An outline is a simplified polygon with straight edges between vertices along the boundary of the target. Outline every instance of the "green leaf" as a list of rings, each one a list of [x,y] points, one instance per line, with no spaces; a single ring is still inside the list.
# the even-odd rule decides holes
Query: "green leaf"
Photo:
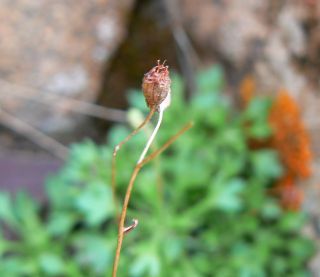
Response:
[[[137,257],[133,262],[131,267],[130,268],[130,276],[136,277],[141,276],[149,276],[151,277],[160,276],[160,261],[158,257],[155,253],[151,252],[145,252]]]
[[[102,235],[87,232],[74,237],[73,244],[76,250],[75,256],[77,261],[80,266],[85,266],[91,268],[92,271],[99,276],[106,271],[107,268],[111,267],[114,255],[114,240],[110,240],[108,243]]]
[[[299,230],[303,225],[303,224],[305,221],[306,220],[305,215],[297,213],[292,212],[288,212],[287,214],[286,212],[279,223],[279,229],[285,232],[294,232]]]
[[[107,186],[104,183],[96,182],[88,185],[85,189],[79,196],[76,200],[75,204],[77,209],[83,214],[87,223],[92,226],[95,226],[102,223],[105,220],[113,215],[114,209],[114,205],[112,197],[111,188]]]
[[[115,148],[114,147],[128,136],[130,132],[127,127],[121,126],[120,125],[115,127],[114,127],[110,133],[109,133],[108,137],[108,141],[111,146],[111,147]]]
[[[44,253],[39,257],[39,261],[40,267],[43,272],[46,276],[61,276],[64,272],[64,263],[62,259],[58,256],[51,253]]]
[[[247,129],[247,134],[249,138],[261,139],[265,139],[271,136],[272,132],[272,130],[268,123],[264,121],[258,121],[249,125]]]
[[[140,90],[130,90],[128,94],[128,101],[130,105],[131,106],[143,112],[148,112],[149,109],[148,108],[146,104],[144,96],[142,91]]]
[[[20,276],[35,276],[36,274],[37,268],[36,270],[36,265],[34,262],[27,259],[23,259],[20,257],[8,257],[1,259],[0,268],[0,275],[3,276],[17,277]]]
[[[197,83],[199,94],[208,93],[214,92],[221,89],[224,83],[223,72],[222,68],[218,66],[215,66],[199,73],[197,77]]]
[[[95,145],[92,141],[88,140],[85,140],[81,145],[73,144],[71,147],[70,157],[70,161],[76,161],[76,163],[83,166],[86,165],[93,165],[97,158],[99,156],[97,147]]]
[[[309,239],[305,238],[296,238],[290,242],[289,248],[292,256],[293,256],[295,260],[298,265],[303,265],[304,261],[308,258],[309,258],[314,254],[316,250],[316,246]]]
[[[5,222],[5,223],[10,225],[12,227],[15,223],[15,218],[13,214],[13,212],[12,201],[9,194],[10,193],[2,192],[0,194],[0,220]]]
[[[279,218],[282,214],[281,207],[280,209],[279,204],[274,201],[269,201],[264,203],[261,212],[261,214],[263,218],[270,220]]]
[[[279,160],[277,155],[275,151],[269,150],[261,150],[259,151],[253,152],[251,155],[252,164],[255,175],[259,178],[264,179],[272,178],[276,178],[281,176],[283,171],[281,165],[279,164]]]
[[[234,179],[223,185],[225,187],[219,186],[215,189],[215,196],[214,203],[216,208],[229,212],[234,212],[240,210],[242,206],[242,201],[240,193],[242,192],[244,188],[244,184],[242,180],[238,179]]]
[[[267,116],[268,116],[271,105],[271,101],[267,98],[257,98],[259,97],[255,98],[250,101],[248,106],[243,114],[243,119],[253,121],[253,122],[258,121],[262,122],[267,120]]]
[[[38,205],[32,198],[28,196],[28,194],[22,191],[21,191],[17,193],[14,204],[13,211],[15,218],[19,221],[22,226],[20,227],[25,227],[30,230],[34,229],[34,232],[39,225],[38,210],[39,209]]]
[[[47,225],[47,229],[50,234],[54,236],[62,236],[67,234],[71,231],[72,227],[76,224],[76,220],[77,218],[75,214],[70,213],[66,211],[62,212],[62,211],[59,212],[57,211],[50,215],[49,220]]]
[[[184,247],[184,242],[180,239],[177,237],[168,236],[162,243],[162,247],[166,256],[167,259],[172,262],[173,261],[178,260],[179,258],[182,254]]]

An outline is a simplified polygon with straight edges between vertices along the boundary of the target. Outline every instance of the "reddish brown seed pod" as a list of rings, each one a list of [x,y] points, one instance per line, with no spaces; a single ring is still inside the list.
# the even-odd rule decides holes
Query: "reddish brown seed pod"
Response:
[[[142,88],[146,101],[147,105],[150,109],[155,108],[158,112],[160,108],[160,104],[166,100],[166,98],[168,102],[170,95],[170,90],[171,80],[169,74],[168,66],[165,66],[164,63],[160,65],[160,61],[158,59],[157,65],[144,75],[142,84]],[[170,104],[168,103],[166,107]]]

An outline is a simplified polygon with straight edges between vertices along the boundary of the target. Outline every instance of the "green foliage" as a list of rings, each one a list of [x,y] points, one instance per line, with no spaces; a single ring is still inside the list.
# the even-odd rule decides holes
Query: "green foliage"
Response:
[[[248,147],[248,139],[268,137],[271,132],[267,120],[270,104],[267,99],[256,99],[240,114],[233,111],[226,96],[222,94],[223,80],[221,68],[215,67],[200,74],[198,78],[198,91],[190,102],[186,103],[183,97],[183,84],[179,76],[174,76],[172,85],[173,97],[172,105],[166,112],[156,145],[160,146],[191,118],[196,125],[156,160],[146,166],[137,178],[127,218],[139,218],[138,228],[125,237],[118,276],[145,276],[180,277],[213,276],[222,277],[309,276],[305,265],[313,251],[312,243],[299,233],[305,221],[303,213],[290,213],[282,210],[276,200],[267,193],[268,189],[282,173],[277,154],[272,149],[252,150]],[[43,212],[37,203],[22,192],[13,198],[4,193],[0,194],[0,217],[6,228],[11,230],[18,239],[12,240],[6,239],[2,232],[0,243],[0,276],[110,276],[116,242],[117,230],[114,205],[110,185],[112,148],[131,131],[126,126],[114,126],[109,135],[108,144],[99,147],[88,141],[73,146],[70,157],[63,170],[57,175],[50,178],[46,184],[48,207]],[[149,131],[147,127],[123,147],[118,156],[117,165],[118,177],[117,195],[122,197],[134,166],[146,140]],[[144,101],[140,92],[133,92],[129,97],[134,109]],[[134,110],[128,114],[136,115],[138,111]]]

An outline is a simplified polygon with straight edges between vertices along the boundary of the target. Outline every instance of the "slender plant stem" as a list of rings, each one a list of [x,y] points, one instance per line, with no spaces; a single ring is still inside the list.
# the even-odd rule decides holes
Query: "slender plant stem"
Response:
[[[118,203],[118,202],[116,194],[116,159],[117,153],[126,142],[128,141],[136,134],[150,121],[153,116],[155,112],[155,108],[152,108],[147,116],[143,122],[125,138],[125,139],[115,146],[113,153],[112,160],[111,182],[112,192],[114,203],[114,204],[116,211],[116,216],[119,220]]]
[[[189,122],[183,127],[173,136],[160,148],[152,153],[143,160],[141,164],[142,164],[143,167],[144,165],[152,160],[163,152],[172,144],[184,133],[191,128],[194,124],[193,122]]]
[[[143,160],[153,141],[160,127],[162,121],[163,115],[163,110],[160,110],[159,115],[158,121],[156,126],[153,131],[149,139],[148,140],[146,145],[137,163],[138,164]]]
[[[119,263],[121,250],[122,245],[124,236],[124,224],[126,216],[128,206],[134,182],[139,172],[144,165],[149,162],[155,158],[160,154],[167,148],[185,132],[194,125],[190,122],[181,129],[181,130],[169,139],[162,147],[151,154],[136,165],[130,179],[127,189],[119,222],[118,232],[118,236],[116,252],[113,267],[112,277],[117,277],[117,271]]]
[[[141,164],[137,164],[133,172],[129,182],[124,201],[122,211],[120,217],[118,231],[118,236],[117,245],[114,263],[113,266],[113,271],[112,276],[115,277],[117,276],[117,271],[120,258],[120,254],[123,241],[124,233],[124,222],[126,217],[127,209],[128,204],[130,199],[131,193],[135,179],[136,179],[137,175],[142,167],[142,165]]]

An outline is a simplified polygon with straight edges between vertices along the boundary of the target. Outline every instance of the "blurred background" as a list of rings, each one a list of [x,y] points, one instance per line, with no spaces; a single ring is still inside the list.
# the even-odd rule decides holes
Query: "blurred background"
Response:
[[[219,235],[209,240],[207,232],[214,233],[217,226],[203,223],[196,226],[184,223],[168,225],[178,239],[180,230],[187,241],[172,240],[170,254],[152,259],[129,251],[125,257],[142,257],[119,276],[319,276],[320,202],[320,108],[320,0],[248,0],[89,0],[47,1],[1,0],[0,5],[0,151],[0,187],[3,192],[0,198],[0,218],[3,222],[3,237],[0,246],[2,276],[101,276],[110,269],[115,232],[107,230],[115,211],[104,206],[104,200],[111,204],[110,191],[98,190],[110,185],[108,164],[112,147],[123,138],[139,118],[145,116],[144,101],[134,89],[140,89],[143,74],[153,67],[158,59],[166,61],[174,77],[173,86],[182,93],[177,93],[179,106],[172,108],[171,118],[181,114],[180,125],[169,119],[161,143],[188,120],[184,118],[183,105],[189,105],[191,119],[200,120],[198,132],[185,139],[183,150],[178,147],[162,160],[171,163],[171,169],[162,164],[149,169],[143,178],[162,177],[164,186],[181,180],[175,174],[188,172],[193,165],[182,164],[187,151],[199,154],[199,164],[203,163],[204,172],[194,172],[196,178],[181,192],[183,197],[173,200],[174,191],[164,193],[164,201],[180,201],[192,205],[199,200],[187,198],[187,194],[208,195],[208,201],[220,195],[202,191],[202,185],[219,172],[232,183],[229,200],[225,199],[227,192],[219,197],[225,201],[237,202],[235,194],[241,199],[242,207],[218,205],[190,212],[190,217],[211,211],[219,218],[224,213],[231,218],[246,214],[259,218],[257,208],[246,202],[246,189],[231,182],[235,180],[250,184],[251,176],[257,183],[262,182],[260,194],[249,196],[277,203],[269,211],[274,216],[265,221],[260,219],[241,233],[236,241],[219,245]],[[259,225],[262,230],[293,215],[292,225],[305,217],[294,230],[279,231],[281,238],[292,236],[294,250],[254,248],[256,238],[248,238],[248,232],[259,232],[253,225]],[[200,152],[211,147],[216,155],[232,152],[241,161],[238,169],[228,173]],[[58,205],[59,193],[66,193],[66,186],[79,186],[83,188],[64,200],[85,203],[68,207]],[[32,244],[28,239],[31,231],[43,235],[45,243],[35,242],[42,247],[27,259],[24,255]],[[300,246],[293,238],[301,236],[316,248],[312,251],[306,250],[299,261],[289,261],[290,255],[297,256],[309,246]],[[123,154],[122,159],[135,160],[145,138],[135,141],[137,147],[126,148],[131,154]],[[268,152],[258,163],[262,167],[254,174],[255,162],[250,159],[260,151],[275,151],[276,159]],[[251,250],[248,260],[258,252],[264,255],[255,267],[248,266],[243,255]],[[55,238],[62,246],[54,257],[48,246],[48,238]],[[132,166],[121,170],[119,184],[124,188]],[[132,213],[142,217],[145,206],[138,203],[132,205]],[[105,246],[108,251],[99,248],[98,234],[109,234]],[[216,250],[200,255],[198,241]],[[92,183],[96,184],[98,192],[87,192],[88,200],[81,193]],[[76,262],[62,266],[64,255],[72,253]],[[141,202],[153,199],[150,191],[138,193]],[[151,229],[146,228],[144,240],[152,238],[152,231],[158,223],[151,221]],[[222,145],[214,139],[220,135],[230,138],[230,145]],[[130,246],[139,250],[139,237],[131,236]],[[215,255],[229,257],[219,260],[211,269],[209,261]],[[260,240],[267,240],[278,232],[275,227]],[[101,205],[93,208],[96,197],[105,194]],[[99,176],[90,166],[104,162],[96,172],[107,170]],[[189,268],[182,262],[182,256],[195,261]],[[29,213],[19,214],[19,207],[32,206]],[[62,191],[53,192],[53,180],[60,185]],[[221,223],[220,231],[232,229],[228,224]],[[182,204],[167,213],[184,211]],[[234,261],[228,258],[238,251],[240,256]],[[172,158],[175,153],[182,159],[180,164]],[[246,127],[254,125],[255,129],[248,135]],[[98,216],[95,222],[86,222],[86,216],[92,219]],[[101,261],[98,265],[90,265],[92,259]],[[92,248],[83,250],[85,240]],[[76,238],[72,242],[64,244],[68,237]],[[56,232],[52,225],[63,229]],[[100,213],[104,209],[109,209],[110,213]],[[269,264],[279,264],[275,270]],[[166,272],[162,268],[175,268]],[[173,253],[181,253],[173,259]],[[154,169],[158,176],[151,175]],[[189,247],[180,247],[181,242]],[[235,136],[240,140],[232,142]],[[279,251],[281,258],[275,258]]]

